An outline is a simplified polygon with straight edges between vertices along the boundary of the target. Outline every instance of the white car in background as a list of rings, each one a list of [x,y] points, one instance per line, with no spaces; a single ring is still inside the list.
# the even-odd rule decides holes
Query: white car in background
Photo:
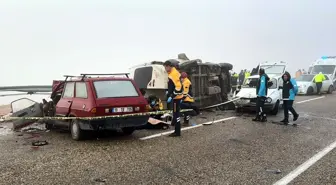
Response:
[[[316,84],[314,82],[314,78],[315,74],[304,74],[297,78],[296,77],[296,81],[298,86],[298,94],[305,95],[309,95],[316,94],[317,92]],[[324,75],[326,79],[322,84],[321,93],[326,93],[330,94],[333,92],[334,88],[332,80],[326,75]]]
[[[240,89],[235,92],[233,96],[233,99],[238,99],[232,102],[234,103],[237,111],[242,110],[255,110],[256,108],[256,102],[257,98],[256,91],[256,85],[258,81],[259,77],[259,75],[254,75],[246,79]],[[268,92],[267,97],[264,108],[266,112],[270,112],[273,116],[277,114],[279,109],[283,102],[282,99],[282,89],[279,87],[283,85],[283,81],[280,75],[272,74],[274,75],[268,75],[270,79],[271,82],[273,83],[271,87],[268,88]]]

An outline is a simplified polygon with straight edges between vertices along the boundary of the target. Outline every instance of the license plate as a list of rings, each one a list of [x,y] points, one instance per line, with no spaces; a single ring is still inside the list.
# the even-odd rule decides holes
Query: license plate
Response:
[[[129,112],[133,112],[133,107],[116,107],[118,108],[113,108],[112,111],[112,113],[116,113]]]

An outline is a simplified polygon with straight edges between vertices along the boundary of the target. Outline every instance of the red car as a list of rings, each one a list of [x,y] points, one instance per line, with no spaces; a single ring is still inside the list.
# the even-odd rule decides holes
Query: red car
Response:
[[[64,82],[54,81],[52,98],[55,105],[52,112],[55,116],[68,117],[91,117],[102,116],[119,115],[148,112],[148,103],[133,80],[127,77],[89,77],[89,74],[82,74],[82,76],[77,79],[65,80]],[[149,115],[140,115],[138,116],[116,118],[107,118],[95,120],[80,120],[80,119],[56,121],[52,120],[47,122],[47,127],[60,126],[68,126],[71,132],[72,138],[75,140],[79,140],[83,139],[85,135],[85,131],[93,131],[105,129],[109,130],[120,129],[126,134],[129,135],[134,132],[135,128],[146,124],[149,118]]]

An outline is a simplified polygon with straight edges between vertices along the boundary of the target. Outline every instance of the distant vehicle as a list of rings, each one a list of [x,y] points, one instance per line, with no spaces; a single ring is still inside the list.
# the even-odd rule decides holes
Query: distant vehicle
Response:
[[[234,99],[239,99],[234,101],[235,107],[236,107],[236,111],[245,110],[253,110],[253,112],[256,108],[257,95],[256,94],[256,88],[259,77],[259,75],[254,75],[244,80],[244,82],[240,90],[236,92],[233,96]],[[282,89],[279,88],[283,85],[283,81],[281,77],[283,75],[269,74],[270,81],[268,89],[267,98],[265,104],[265,112],[269,112],[273,115],[277,114],[280,107],[283,103],[282,98]]]
[[[12,116],[17,116],[21,117],[28,116],[47,116],[70,117],[91,117],[117,115],[148,112],[148,103],[133,80],[129,78],[127,74],[82,74],[79,77],[69,76],[63,81],[53,81],[51,97],[52,101],[43,100],[42,104],[32,101],[29,107],[13,114]],[[146,124],[150,115],[143,115],[141,116],[135,116],[124,118],[107,118],[96,120],[46,120],[46,126],[49,130],[55,126],[66,127],[71,131],[72,138],[75,140],[82,140],[85,136],[85,131],[90,131],[107,129],[108,130],[121,129],[127,135],[132,134],[135,128]],[[16,128],[29,124],[32,120],[18,120],[13,123]],[[117,75],[125,75],[128,77],[111,77]],[[104,77],[92,77],[94,76],[106,76]]]
[[[231,90],[231,76],[229,71],[234,67],[228,63],[218,63],[203,62],[199,59],[190,60],[184,53],[180,53],[174,64],[178,70],[186,72],[192,83],[192,90],[196,106],[202,108],[216,104],[222,103],[228,100],[228,94]],[[165,99],[167,99],[166,95],[168,76],[161,61],[153,61],[153,62],[142,64],[135,66],[130,69],[130,77],[134,79],[139,88],[145,90],[147,95],[154,95],[162,100],[165,108],[167,107]]]
[[[336,56],[323,56],[315,61],[312,65],[311,73],[309,74],[317,74],[320,72],[321,72],[326,75],[332,80],[334,88],[335,86],[336,88]]]
[[[316,85],[314,82],[314,80],[315,74],[304,74],[306,75],[301,75],[300,77],[296,79],[298,87],[298,94],[303,95],[311,95],[317,93],[317,90]],[[329,77],[328,75],[325,75],[326,80],[324,82],[323,80],[321,91],[323,93],[327,93],[331,94],[333,92],[334,88],[332,81]]]

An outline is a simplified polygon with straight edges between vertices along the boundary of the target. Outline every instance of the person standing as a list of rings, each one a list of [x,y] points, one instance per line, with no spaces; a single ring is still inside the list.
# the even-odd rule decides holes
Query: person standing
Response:
[[[188,78],[187,73],[183,72],[181,74],[181,79],[183,87],[183,98],[181,101],[181,109],[193,109],[196,113],[198,116],[200,113],[199,109],[198,107],[194,105],[194,99],[192,93],[192,84],[190,80]],[[186,112],[185,115],[184,120],[184,124],[187,125],[189,124],[190,117],[190,113]]]
[[[245,77],[244,71],[242,69],[241,72],[239,74],[239,85],[242,85],[244,81]]]
[[[257,98],[256,109],[257,107],[256,113],[256,117],[251,121],[258,121],[265,122],[267,121],[267,117],[265,112],[264,111],[264,105],[267,98],[268,82],[270,79],[265,72],[266,71],[262,68],[260,68],[259,72],[259,76],[260,76],[257,83],[256,94],[257,94]]]
[[[237,87],[237,82],[239,77],[238,74],[234,72],[231,77],[232,93],[234,93],[236,91]]]
[[[168,85],[167,98],[167,102],[168,104],[173,103],[173,116],[172,123],[175,127],[175,132],[169,135],[169,136],[173,137],[177,136],[181,136],[180,112],[180,103],[183,97],[183,88],[182,83],[180,78],[181,76],[177,69],[174,66],[172,60],[168,60],[163,64],[165,68],[165,69],[168,74]]]
[[[317,93],[319,95],[321,95],[320,89],[321,91],[323,81],[326,80],[325,76],[321,73],[323,72],[319,72],[319,74],[315,75],[314,79],[315,85],[316,83]]]
[[[295,121],[299,118],[299,114],[297,113],[293,107],[293,103],[298,90],[298,87],[296,81],[293,79],[291,79],[291,75],[286,71],[283,75],[282,77],[283,81],[282,91],[284,110],[284,118],[281,122],[285,125],[288,125],[289,121],[288,120],[289,115],[288,112],[290,111],[294,117],[293,120],[294,121]],[[293,125],[295,126],[296,124],[294,123]]]

